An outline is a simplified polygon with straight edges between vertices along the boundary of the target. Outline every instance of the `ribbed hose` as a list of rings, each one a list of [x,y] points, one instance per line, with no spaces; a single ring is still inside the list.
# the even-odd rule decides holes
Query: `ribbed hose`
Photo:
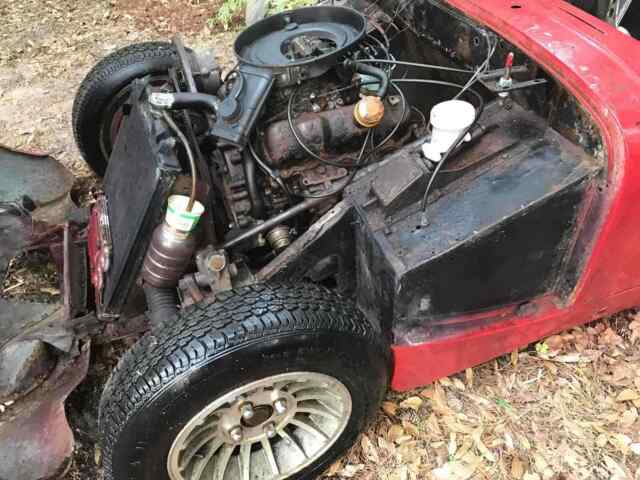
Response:
[[[151,321],[152,325],[158,325],[167,319],[175,317],[178,312],[178,298],[176,288],[161,288],[155,287],[145,282],[143,288],[147,304],[148,311],[148,315]]]

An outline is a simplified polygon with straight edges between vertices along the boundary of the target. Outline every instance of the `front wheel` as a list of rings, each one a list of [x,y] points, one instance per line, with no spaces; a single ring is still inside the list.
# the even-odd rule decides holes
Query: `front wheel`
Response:
[[[168,70],[177,64],[177,56],[174,46],[165,42],[144,42],[125,47],[110,54],[93,67],[81,83],[74,101],[72,113],[72,124],[76,143],[84,159],[96,174],[103,176],[106,170],[108,160],[124,117],[125,105],[129,97],[132,82],[136,79],[148,76],[150,85],[159,87],[169,83]]]
[[[103,431],[106,479],[157,480],[252,480],[313,479],[349,448],[376,412],[387,386],[391,365],[388,341],[350,302],[322,287],[311,285],[285,286],[256,285],[230,293],[213,304],[194,307],[145,337],[124,356],[105,389],[101,405],[101,427]]]

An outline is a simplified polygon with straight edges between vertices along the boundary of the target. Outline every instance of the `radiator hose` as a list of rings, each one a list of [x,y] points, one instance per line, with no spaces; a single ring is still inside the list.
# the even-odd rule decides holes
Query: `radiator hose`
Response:
[[[176,316],[178,312],[178,298],[176,288],[162,288],[156,287],[144,282],[143,288],[145,295],[148,311],[148,315],[151,321],[152,326],[158,326],[163,322]]]

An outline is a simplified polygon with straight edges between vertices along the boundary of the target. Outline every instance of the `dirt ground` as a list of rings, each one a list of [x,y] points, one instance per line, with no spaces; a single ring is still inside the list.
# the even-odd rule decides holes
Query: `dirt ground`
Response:
[[[347,456],[333,466],[326,475],[335,478],[406,480],[413,479],[522,479],[527,480],[616,479],[640,479],[640,350],[640,316],[629,312],[560,335],[422,389],[402,395],[390,393],[374,424]],[[204,0],[87,0],[79,3],[73,0],[0,0],[0,17],[4,23],[0,35],[0,143],[14,147],[49,151],[77,174],[80,190],[96,183],[79,156],[71,136],[70,113],[75,90],[88,70],[104,55],[123,45],[144,40],[166,39],[180,29],[189,45],[220,47],[220,61],[229,66],[232,33],[213,33],[207,21],[217,9],[217,2]],[[66,480],[91,480],[101,478],[96,413],[101,386],[125,345],[117,344],[96,349],[90,375],[68,402],[67,411],[77,437],[76,455]],[[12,283],[4,286],[4,295],[25,293],[19,278],[28,277],[40,260],[27,259],[13,269]],[[51,271],[46,268],[32,276],[50,300],[56,300],[58,292],[51,288]]]

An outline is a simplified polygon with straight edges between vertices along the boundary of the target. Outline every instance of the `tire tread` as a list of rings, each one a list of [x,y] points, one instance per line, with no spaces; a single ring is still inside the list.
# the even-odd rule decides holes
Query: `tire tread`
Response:
[[[97,140],[92,133],[88,131],[88,123],[96,121],[96,111],[101,111],[105,102],[109,100],[109,94],[113,95],[118,92],[109,92],[107,86],[111,77],[134,64],[152,62],[165,59],[176,60],[176,53],[174,47],[168,42],[153,41],[133,44],[120,49],[106,56],[95,65],[86,76],[78,89],[72,108],[72,127],[75,140],[81,154],[94,171],[100,174],[103,173],[97,164],[96,154],[100,151],[99,146],[95,144]]]
[[[193,305],[145,336],[124,355],[112,373],[103,393],[100,405],[100,424],[103,434],[105,480],[114,480],[111,454],[120,433],[132,415],[185,372],[240,344],[285,332],[316,332],[327,331],[348,334],[367,339],[384,355],[389,348],[381,332],[364,317],[354,304],[328,289],[314,284],[284,285],[257,284],[222,294],[216,303]]]

